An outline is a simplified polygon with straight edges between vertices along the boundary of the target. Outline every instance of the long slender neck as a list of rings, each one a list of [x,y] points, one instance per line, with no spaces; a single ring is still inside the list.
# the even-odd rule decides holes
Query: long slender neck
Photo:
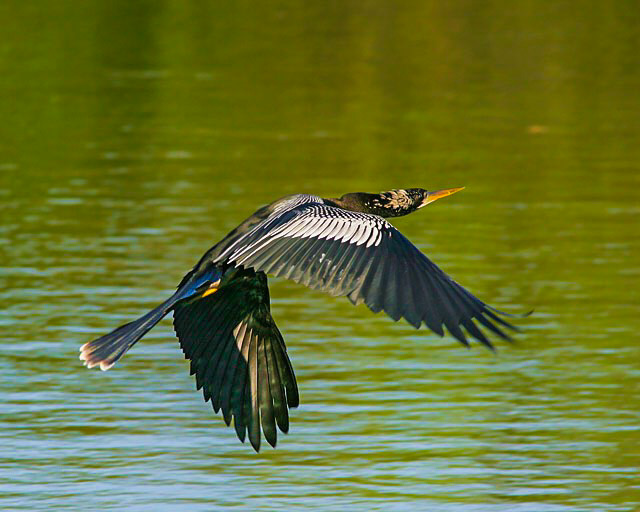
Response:
[[[380,214],[371,210],[379,209],[376,206],[380,196],[378,194],[360,193],[351,193],[344,195],[340,198],[325,199],[325,203],[330,203],[343,209],[356,212]]]
[[[361,192],[345,194],[340,199],[332,198],[324,201],[347,210],[372,214],[387,218],[388,217],[396,217],[406,215],[416,210],[420,203],[412,194],[405,190],[394,190],[378,194],[363,193]]]

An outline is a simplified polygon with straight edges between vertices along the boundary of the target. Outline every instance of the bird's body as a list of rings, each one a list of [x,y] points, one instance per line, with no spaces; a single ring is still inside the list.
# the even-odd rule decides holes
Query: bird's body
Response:
[[[499,326],[514,328],[499,316],[499,312],[479,300],[444,273],[392,226],[384,218],[404,215],[461,189],[449,189],[433,192],[422,189],[406,189],[374,194],[354,193],[334,200],[303,194],[288,196],[261,208],[210,249],[181,281],[172,297],[139,319],[81,347],[80,357],[87,366],[108,369],[151,328],[171,310],[174,315],[174,327],[186,358],[190,359],[197,386],[229,425],[232,417],[238,437],[243,441],[247,433],[253,447],[258,451],[260,443],[260,425],[268,442],[275,447],[276,426],[285,433],[289,428],[288,408],[297,406],[299,401],[296,381],[283,339],[270,313],[267,274],[284,277],[336,296],[346,296],[355,304],[364,302],[373,312],[384,311],[396,321],[403,317],[416,328],[424,324],[442,337],[445,327],[458,340],[468,346],[465,332],[492,349],[492,344],[475,322],[502,338],[509,339]]]

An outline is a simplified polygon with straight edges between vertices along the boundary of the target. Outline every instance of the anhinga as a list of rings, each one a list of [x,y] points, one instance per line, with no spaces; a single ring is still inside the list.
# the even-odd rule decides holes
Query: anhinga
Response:
[[[374,312],[384,311],[396,321],[403,317],[417,329],[423,324],[440,336],[444,335],[443,325],[462,344],[469,345],[465,332],[491,349],[492,345],[477,323],[503,339],[510,339],[500,327],[515,328],[500,317],[502,313],[482,302],[444,273],[384,218],[406,215],[436,200],[462,190],[455,188],[433,191],[416,188],[387,191],[381,194],[351,193],[334,200],[303,194],[287,196],[261,208],[210,249],[184,277],[172,296],[142,317],[82,346],[80,357],[88,367],[111,368],[138,340],[172,310],[174,328],[186,358],[191,360],[191,373],[196,375],[197,389],[203,388],[204,398],[211,401],[216,412],[221,409],[225,422],[230,425],[232,416],[238,437],[244,442],[246,433],[257,452],[260,445],[260,425],[267,441],[275,447],[277,435],[276,424],[285,434],[289,427],[288,407],[296,407],[299,403],[297,384],[282,336],[271,316],[267,274],[287,278],[335,296],[347,296],[353,304],[364,303]]]

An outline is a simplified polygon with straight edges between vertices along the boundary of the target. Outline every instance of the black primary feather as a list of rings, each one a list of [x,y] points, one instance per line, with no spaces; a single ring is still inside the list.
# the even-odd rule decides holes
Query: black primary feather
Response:
[[[464,345],[470,345],[462,327],[476,340],[493,350],[493,345],[474,323],[475,320],[503,339],[510,339],[497,325],[516,330],[512,325],[501,318],[490,308],[459,285],[432,262],[386,220],[371,214],[345,211],[335,206],[311,203],[300,205],[250,232],[221,256],[225,263],[271,273],[335,295],[347,295],[353,303],[364,302],[374,312],[383,310],[396,321],[403,317],[417,329],[423,322],[440,336],[444,335],[443,326]]]
[[[191,360],[198,388],[202,387],[205,400],[211,400],[215,411],[221,410],[227,425],[233,419],[237,435],[242,442],[247,434],[254,449],[259,451],[261,427],[266,440],[274,447],[277,441],[276,423],[282,432],[288,432],[288,407],[298,406],[296,381],[283,339],[271,316],[266,274],[248,269],[236,272],[230,281],[216,292],[201,299],[179,302],[174,308],[174,328],[186,357]],[[285,401],[285,388],[293,398],[289,401]]]

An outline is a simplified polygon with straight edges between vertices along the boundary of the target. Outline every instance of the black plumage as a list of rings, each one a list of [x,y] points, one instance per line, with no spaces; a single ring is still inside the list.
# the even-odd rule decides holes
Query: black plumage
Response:
[[[364,303],[374,312],[384,311],[395,320],[404,318],[417,329],[423,324],[439,335],[444,336],[444,328],[463,344],[469,346],[468,335],[493,350],[493,345],[477,324],[503,339],[510,340],[503,328],[515,329],[499,312],[478,299],[443,272],[384,218],[407,214],[461,189],[449,189],[433,192],[422,189],[407,189],[375,194],[348,194],[338,199],[328,199],[307,195],[288,196],[260,209],[209,250],[183,279],[172,297],[139,319],[81,347],[81,359],[90,367],[99,365],[103,370],[110,368],[119,358],[169,311],[174,312],[174,328],[199,388],[228,425],[233,421],[237,435],[243,442],[247,435],[255,451],[259,450],[261,430],[269,444],[275,447],[278,427],[283,433],[289,429],[288,409],[299,404],[297,384],[283,338],[271,316],[267,274],[287,278],[335,296],[346,296],[354,304]]]
[[[204,400],[210,400],[215,411],[221,411],[228,426],[233,418],[238,437],[243,440],[247,431],[252,445],[258,451],[260,444],[260,420],[266,440],[274,447],[276,443],[276,423],[283,432],[289,431],[288,407],[296,407],[299,401],[296,381],[283,339],[271,316],[266,274],[248,269],[235,269],[229,283],[214,293],[200,299],[181,301],[174,306],[174,327],[185,355],[191,362],[191,374],[196,374],[196,387],[203,390]]]

